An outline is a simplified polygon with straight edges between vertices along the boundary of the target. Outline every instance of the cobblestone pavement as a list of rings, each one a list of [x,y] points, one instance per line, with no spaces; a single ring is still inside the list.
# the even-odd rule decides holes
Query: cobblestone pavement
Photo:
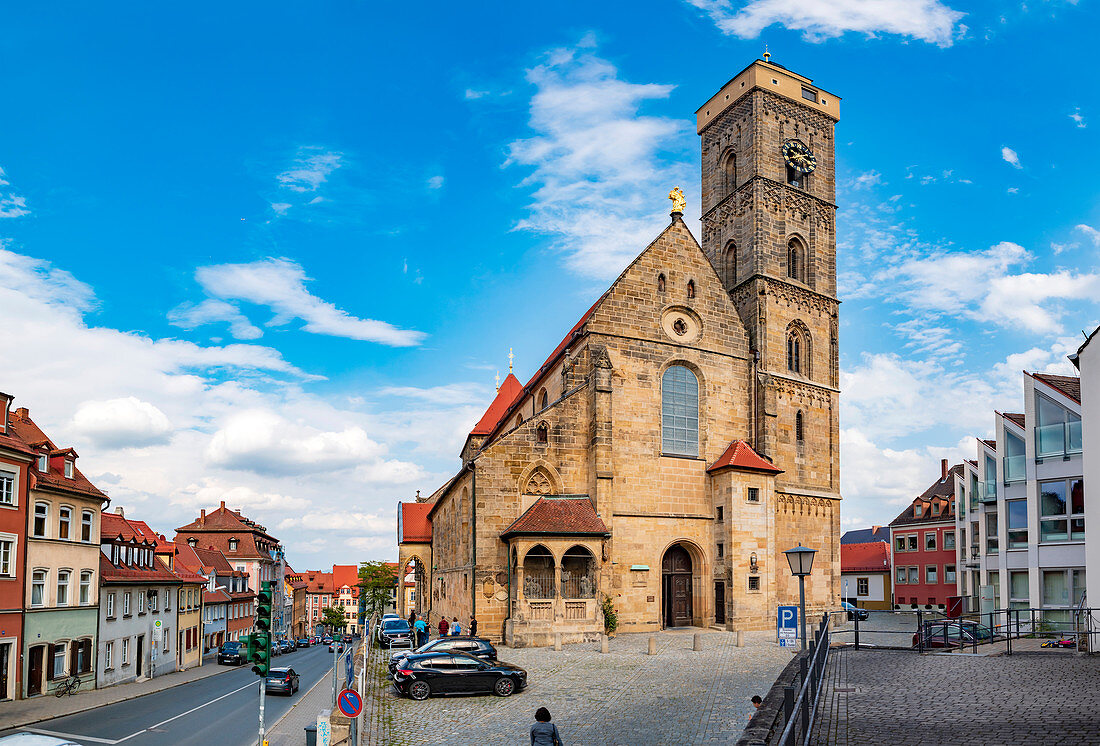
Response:
[[[810,743],[820,745],[889,744],[895,746],[934,744],[966,744],[972,746],[1018,744],[1100,744],[1100,657],[1027,655],[1003,656],[921,655],[903,651],[834,649],[826,673],[827,688],[823,691],[817,726]]]
[[[703,651],[692,651],[692,632],[673,631],[656,634],[658,655],[647,656],[648,634],[621,635],[610,641],[610,653],[601,655],[598,643],[566,645],[559,652],[550,648],[500,649],[500,658],[528,670],[529,688],[506,699],[490,696],[437,697],[421,703],[397,696],[389,686],[378,687],[370,731],[362,743],[407,746],[424,744],[479,745],[527,743],[536,708],[547,706],[566,744],[632,745],[686,744],[726,744],[737,740],[751,715],[750,696],[766,693],[793,653],[777,646],[772,632],[745,632],[745,646],[737,649],[733,632],[703,632]]]

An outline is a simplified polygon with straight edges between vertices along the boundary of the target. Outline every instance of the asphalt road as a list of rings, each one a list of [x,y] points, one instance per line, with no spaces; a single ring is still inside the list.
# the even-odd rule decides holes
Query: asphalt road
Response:
[[[259,678],[246,665],[224,673],[158,692],[81,713],[57,718],[2,733],[32,732],[65,737],[87,746],[124,743],[129,746],[253,746],[257,743]],[[279,656],[273,660],[275,667],[292,667],[300,676],[300,691],[291,696],[268,694],[265,699],[265,721],[269,729],[321,678],[331,681],[333,657],[325,644]]]

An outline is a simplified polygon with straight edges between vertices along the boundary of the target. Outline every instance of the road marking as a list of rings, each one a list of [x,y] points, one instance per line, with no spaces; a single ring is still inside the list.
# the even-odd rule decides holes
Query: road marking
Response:
[[[115,740],[86,736],[30,727],[22,727],[18,730],[45,735],[71,740],[76,739],[98,743],[109,744],[116,744],[120,742]]]
[[[219,701],[247,688],[252,688],[257,686],[256,681],[248,684],[191,709],[160,722],[115,741],[103,741],[104,743],[115,744],[121,743],[149,731],[157,728],[192,713],[209,705]]]

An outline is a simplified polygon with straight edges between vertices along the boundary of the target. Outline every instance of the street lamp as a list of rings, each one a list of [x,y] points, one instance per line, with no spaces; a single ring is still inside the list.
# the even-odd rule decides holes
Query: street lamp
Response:
[[[815,550],[800,545],[784,552],[787,558],[792,574],[799,578],[799,592],[800,600],[799,604],[801,621],[800,622],[801,627],[802,649],[806,650],[807,645],[806,636],[805,584],[805,577],[811,573]]]

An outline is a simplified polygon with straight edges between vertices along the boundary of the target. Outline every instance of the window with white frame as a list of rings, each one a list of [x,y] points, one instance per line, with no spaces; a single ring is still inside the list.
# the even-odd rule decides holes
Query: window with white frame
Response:
[[[92,571],[86,570],[81,572],[79,582],[79,605],[87,605],[91,604],[91,592],[93,575]]]
[[[131,613],[131,592],[123,592],[123,615],[128,617]]]
[[[1075,541],[1084,540],[1084,507],[1083,480],[1078,478],[1068,480],[1044,481],[1039,483],[1040,503],[1040,536],[1042,542]]]
[[[15,577],[15,572],[17,537],[11,534],[0,534],[0,576],[9,577]]]
[[[164,593],[164,607],[165,611],[169,611],[171,607],[170,602],[170,590],[165,588]]]
[[[16,505],[16,488],[17,472],[0,468],[0,505],[12,506]]]
[[[163,652],[169,652],[170,647],[170,643],[169,643],[171,636],[170,628],[165,627],[163,631]]]
[[[49,504],[44,502],[36,502],[34,509],[34,514],[32,526],[32,535],[36,537],[46,537],[47,531],[49,512]]]
[[[928,532],[924,534],[925,550],[928,551],[935,551],[937,547],[937,534],[934,532]]]
[[[57,538],[62,539],[69,539],[70,537],[72,518],[72,508],[68,506],[60,506],[58,513],[58,531]]]
[[[123,638],[121,646],[121,665],[129,665],[129,658],[130,638]]]
[[[49,459],[47,454],[39,454],[38,459],[37,470],[41,473],[46,474],[49,470]]]
[[[151,612],[158,612],[158,605],[159,593],[154,589],[149,595],[149,606]]]
[[[106,609],[106,615],[109,619],[114,617],[115,597],[116,594],[112,592],[106,595],[105,607]]]
[[[919,567],[908,567],[908,584],[919,584]]]
[[[66,569],[62,569],[57,572],[56,595],[56,606],[65,606],[69,605],[69,589],[71,577],[71,570]]]
[[[74,476],[74,463],[70,460],[65,460],[64,465],[64,473],[66,478],[72,479]]]
[[[145,592],[139,591],[137,595],[137,610],[139,614],[145,614]]]
[[[956,566],[953,564],[946,564],[944,567],[944,584],[952,584],[956,583],[957,579]]]
[[[918,534],[911,534],[907,536],[907,551],[918,551]]]
[[[81,531],[80,540],[83,542],[91,542],[93,534],[94,516],[93,512],[89,510],[83,510],[81,518]]]
[[[53,675],[53,679],[60,679],[66,677],[66,653],[67,645],[64,643],[59,643],[53,646],[52,654],[53,664],[52,669]]]
[[[944,550],[953,550],[956,548],[955,533],[952,529],[948,531],[944,531],[943,538],[943,546]]]
[[[934,584],[938,583],[937,574],[938,576],[938,567],[934,565],[925,566],[925,584]]]
[[[865,577],[857,578],[857,596],[869,596],[869,578]]]
[[[906,544],[907,544],[905,536],[898,536],[895,541],[896,545],[895,547],[896,551],[901,552],[906,551]]]
[[[104,665],[105,669],[111,669],[113,666],[113,642],[106,642],[104,648]]]

